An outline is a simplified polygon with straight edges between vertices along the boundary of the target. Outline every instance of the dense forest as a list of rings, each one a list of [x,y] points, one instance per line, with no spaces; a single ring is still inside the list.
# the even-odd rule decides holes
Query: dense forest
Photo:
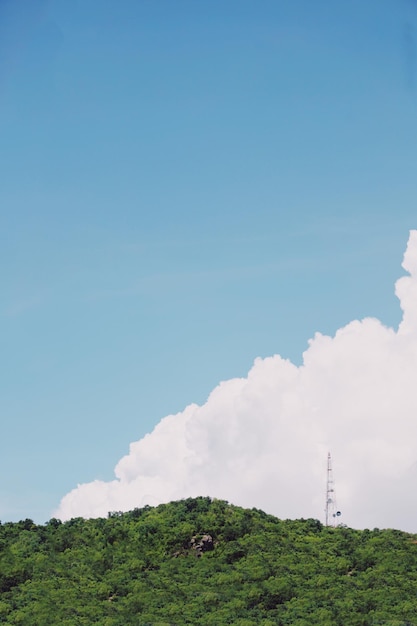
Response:
[[[124,513],[110,513],[107,519],[73,519],[64,523],[52,518],[46,525],[36,525],[31,520],[0,524],[0,623],[33,626],[66,625],[141,626],[208,625],[265,626],[357,626],[375,625],[394,626],[417,625],[417,537],[397,530],[355,530],[346,527],[328,528],[315,519],[282,521],[257,509],[246,510],[223,501],[200,497]]]

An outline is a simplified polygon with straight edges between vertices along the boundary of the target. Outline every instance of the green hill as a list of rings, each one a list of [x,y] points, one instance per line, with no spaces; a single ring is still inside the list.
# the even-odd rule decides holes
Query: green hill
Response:
[[[208,498],[196,498],[124,513],[110,513],[108,519],[74,519],[65,523],[53,519],[44,525],[35,525],[31,520],[0,524],[0,623],[29,626],[76,626],[80,625],[127,626],[209,625],[266,626],[287,625],[354,626],[377,625],[392,626],[417,625],[417,536],[394,530],[354,530],[346,527],[326,528],[316,519],[282,521],[257,509],[247,510]]]

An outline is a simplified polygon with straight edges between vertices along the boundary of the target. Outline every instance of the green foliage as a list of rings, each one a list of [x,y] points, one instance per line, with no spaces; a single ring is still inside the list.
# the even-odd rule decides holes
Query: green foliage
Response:
[[[32,520],[0,525],[0,623],[27,626],[73,626],[98,624],[104,626],[178,626],[182,625],[221,626],[226,623],[241,626],[378,626],[417,626],[417,541],[415,536],[395,530],[358,531],[348,528],[326,528],[316,520],[281,521],[256,509],[247,510],[208,498],[192,498],[154,508],[146,507],[126,513],[112,512],[107,519],[87,520],[76,518],[65,523],[53,518],[43,526],[36,526]],[[212,535],[214,549],[199,554],[192,546],[206,534]]]

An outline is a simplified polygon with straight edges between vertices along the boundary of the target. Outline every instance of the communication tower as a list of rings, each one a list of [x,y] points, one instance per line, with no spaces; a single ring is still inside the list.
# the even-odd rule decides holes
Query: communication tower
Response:
[[[326,491],[325,523],[326,527],[329,526],[336,527],[336,519],[341,516],[341,512],[337,509],[335,491],[335,487],[334,483],[331,456],[329,451],[327,458],[327,468]]]

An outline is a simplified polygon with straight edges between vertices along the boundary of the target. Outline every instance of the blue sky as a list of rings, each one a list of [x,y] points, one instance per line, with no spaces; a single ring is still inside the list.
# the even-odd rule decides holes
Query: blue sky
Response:
[[[393,289],[410,229],[416,226],[417,170],[417,4],[410,0],[292,1],[90,0],[86,1],[4,0],[0,1],[0,174],[1,360],[0,519],[46,521],[64,493],[81,482],[112,478],[115,463],[127,450],[129,442],[145,435],[167,414],[178,412],[191,402],[203,403],[218,381],[246,375],[254,359],[278,353],[299,365],[308,340],[316,331],[331,334],[351,320],[373,315],[396,328],[401,315]]]

